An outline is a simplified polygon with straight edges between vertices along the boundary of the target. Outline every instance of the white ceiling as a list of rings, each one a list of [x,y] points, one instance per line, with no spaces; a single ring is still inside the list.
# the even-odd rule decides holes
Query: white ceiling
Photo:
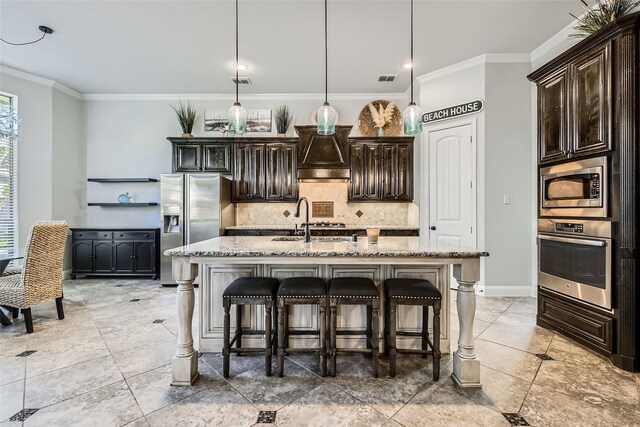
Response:
[[[0,64],[58,81],[82,93],[101,94],[226,94],[235,91],[231,81],[234,52],[234,2],[229,0],[174,1],[54,1],[0,0],[0,36],[11,41],[26,41],[40,36],[37,25],[48,25],[56,32],[35,45],[15,47],[0,42]],[[415,41],[416,75],[421,75],[484,53],[529,53],[572,21],[568,12],[579,14],[582,8],[578,0],[428,1],[415,0]],[[323,0],[240,0],[240,59],[251,67],[245,74],[254,84],[240,87],[243,93],[317,93],[323,91]],[[329,91],[333,93],[381,93],[404,92],[409,84],[408,72],[399,67],[409,56],[409,0],[330,0],[329,5]],[[378,83],[377,76],[383,73],[399,73],[395,83]]]

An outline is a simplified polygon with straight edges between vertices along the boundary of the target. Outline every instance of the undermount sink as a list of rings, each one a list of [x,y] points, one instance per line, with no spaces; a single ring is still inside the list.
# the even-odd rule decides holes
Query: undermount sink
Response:
[[[312,241],[327,242],[352,242],[351,237],[341,236],[312,236],[311,239]],[[277,237],[273,237],[272,241],[303,241],[305,237],[299,236],[281,236]]]

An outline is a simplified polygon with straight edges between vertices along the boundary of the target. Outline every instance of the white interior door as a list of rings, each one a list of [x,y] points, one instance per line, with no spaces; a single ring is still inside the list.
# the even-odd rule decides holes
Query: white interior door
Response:
[[[429,240],[445,244],[458,245],[470,248],[476,248],[475,205],[475,153],[473,137],[474,131],[473,123],[466,123],[437,128],[428,131],[429,161]]]

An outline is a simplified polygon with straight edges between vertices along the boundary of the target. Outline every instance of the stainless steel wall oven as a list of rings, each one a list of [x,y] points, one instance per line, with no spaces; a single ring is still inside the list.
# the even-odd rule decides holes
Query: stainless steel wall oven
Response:
[[[612,309],[612,257],[611,222],[607,221],[577,220],[561,220],[539,219],[538,224],[538,285],[549,289],[607,309]]]

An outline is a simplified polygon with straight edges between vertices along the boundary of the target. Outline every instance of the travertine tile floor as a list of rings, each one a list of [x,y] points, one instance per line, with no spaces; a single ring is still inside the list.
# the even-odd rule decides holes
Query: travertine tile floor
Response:
[[[226,382],[221,376],[221,356],[207,353],[200,358],[200,380],[195,387],[170,387],[170,361],[175,348],[176,320],[173,288],[162,288],[157,282],[140,280],[81,279],[64,283],[66,320],[58,322],[53,301],[34,308],[34,333],[26,336],[22,317],[11,326],[0,328],[0,426],[55,426],[91,425],[167,426],[200,425],[248,426],[256,423],[260,411],[276,411],[275,424],[295,426],[312,425],[414,426],[459,425],[510,426],[503,413],[518,413],[532,426],[640,426],[640,375],[618,370],[604,359],[554,333],[535,326],[535,300],[531,298],[478,298],[474,335],[484,387],[480,390],[464,391],[454,386],[451,379],[451,355],[443,358],[441,380],[433,382],[430,361],[410,356],[400,358],[397,378],[388,378],[388,364],[382,360],[382,378],[372,379],[368,362],[360,356],[339,357],[337,378],[319,378],[316,359],[313,355],[287,358],[285,378],[263,377],[263,357],[233,357],[231,367],[233,376]],[[38,409],[22,423],[8,420],[23,409]],[[457,338],[457,319],[453,305],[452,335]],[[542,361],[536,354],[546,354],[554,360]],[[28,356],[16,357],[26,351],[35,351]]]

